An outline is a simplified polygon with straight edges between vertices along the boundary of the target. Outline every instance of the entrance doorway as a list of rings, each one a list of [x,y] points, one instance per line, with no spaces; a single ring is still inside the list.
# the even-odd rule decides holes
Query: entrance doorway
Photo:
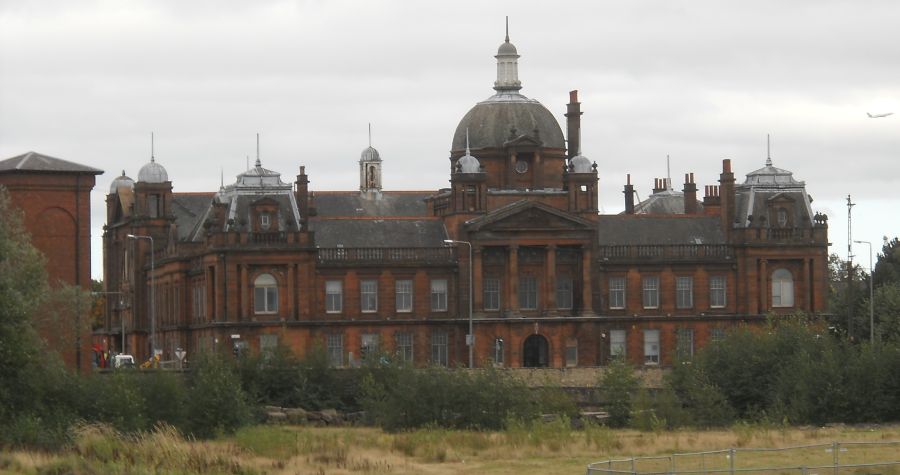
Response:
[[[536,334],[527,337],[523,345],[523,367],[549,367],[548,348],[548,343],[545,337]]]

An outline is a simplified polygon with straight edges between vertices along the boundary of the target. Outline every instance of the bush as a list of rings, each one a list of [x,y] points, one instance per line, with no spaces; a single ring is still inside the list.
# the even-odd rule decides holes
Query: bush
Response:
[[[213,354],[201,354],[192,371],[190,388],[188,394],[186,428],[194,436],[207,438],[229,433],[250,422],[250,407],[247,402],[246,394],[236,373],[224,356]]]
[[[625,361],[617,359],[611,363],[605,372],[601,380],[600,385],[602,399],[606,405],[609,416],[608,422],[611,427],[626,427],[632,415],[632,401],[639,387],[639,382],[632,367]]]

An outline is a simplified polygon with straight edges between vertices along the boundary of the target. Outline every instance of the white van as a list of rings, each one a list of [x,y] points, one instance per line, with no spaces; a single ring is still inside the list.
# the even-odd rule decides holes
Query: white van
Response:
[[[135,363],[134,359],[132,355],[121,354],[114,356],[113,361],[113,368],[135,368]]]

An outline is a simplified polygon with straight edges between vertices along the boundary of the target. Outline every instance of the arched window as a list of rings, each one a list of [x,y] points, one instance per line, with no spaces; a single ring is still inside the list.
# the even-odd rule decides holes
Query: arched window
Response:
[[[794,292],[793,281],[791,273],[786,269],[781,268],[774,271],[772,275],[772,307],[794,307]]]
[[[782,207],[777,209],[777,220],[778,226],[783,228],[788,226],[788,211]]]
[[[270,274],[261,274],[254,280],[254,310],[256,314],[267,313],[276,313],[278,310],[278,291],[276,279]]]

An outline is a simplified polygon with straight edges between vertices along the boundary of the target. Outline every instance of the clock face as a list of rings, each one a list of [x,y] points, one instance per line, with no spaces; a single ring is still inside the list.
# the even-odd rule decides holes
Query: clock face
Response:
[[[518,160],[515,165],[515,169],[517,173],[525,173],[528,169],[528,162],[524,160]]]

